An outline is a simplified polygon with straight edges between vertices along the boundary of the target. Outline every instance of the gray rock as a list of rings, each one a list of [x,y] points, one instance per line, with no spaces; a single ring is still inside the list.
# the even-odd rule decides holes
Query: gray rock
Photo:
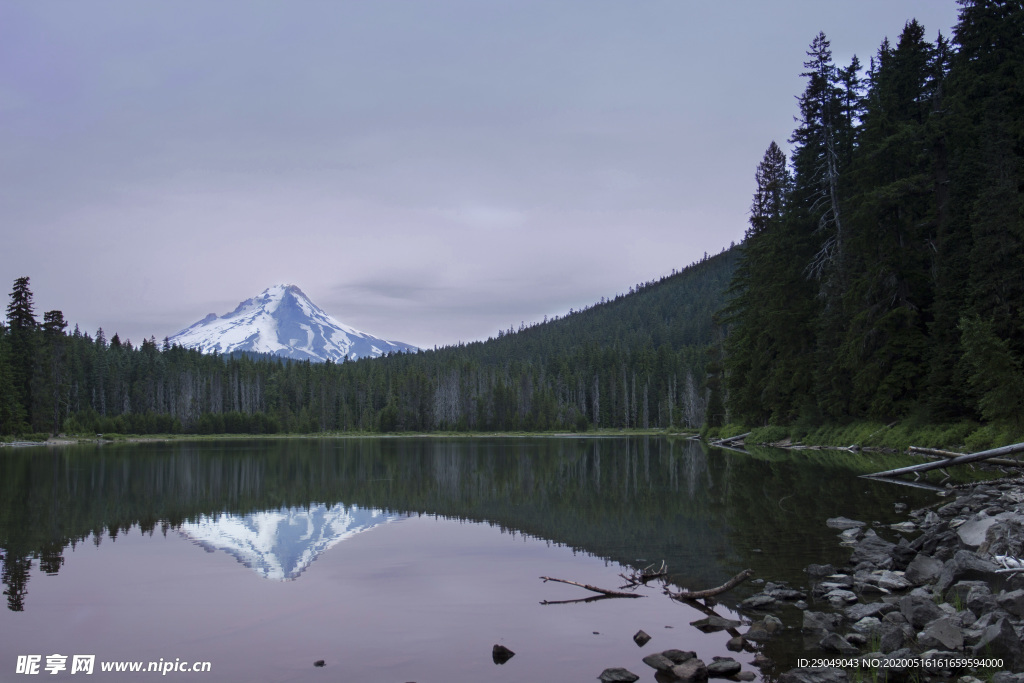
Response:
[[[642,659],[643,663],[659,671],[670,671],[672,667],[677,664],[661,653],[655,653],[646,656]]]
[[[1008,592],[1002,592],[994,597],[999,608],[1004,610],[1009,613],[1018,617],[1024,617],[1024,590],[1019,589]]]
[[[847,671],[839,668],[811,667],[805,668],[795,668],[782,674],[779,678],[779,683],[850,683],[849,675]]]
[[[644,631],[640,629],[633,637],[634,642],[639,646],[642,647],[651,640],[651,636]]]
[[[1013,673],[1005,671],[994,673],[991,679],[991,683],[1024,683],[1024,673]]]
[[[902,532],[909,533],[913,532],[917,530],[917,525],[910,521],[901,522],[889,525],[891,529]]]
[[[740,636],[736,636],[727,641],[726,646],[729,651],[739,652],[743,650],[746,643],[745,637]]]
[[[907,618],[898,610],[886,613],[882,616],[882,620],[887,623],[902,625],[903,624],[908,624]]]
[[[710,678],[721,678],[733,676],[741,671],[742,665],[731,658],[714,658],[716,659],[707,665],[707,673]]]
[[[715,615],[692,622],[690,624],[705,633],[710,633],[742,626],[742,622],[728,619]]]
[[[851,644],[859,648],[862,648],[868,645],[868,637],[862,634],[854,632],[855,633],[849,633],[845,635],[846,640]]]
[[[881,538],[872,530],[868,530],[865,534],[863,539],[857,543],[849,561],[855,565],[866,563],[875,568],[891,568],[893,564],[891,553],[896,545]]]
[[[970,625],[970,628],[982,630],[982,631],[995,624],[1002,619],[1010,620],[1010,616],[1006,611],[998,610],[990,613],[984,614],[977,619],[974,623]]]
[[[751,627],[744,635],[747,640],[760,641],[764,641],[769,639],[770,635],[768,631],[764,629],[762,625],[759,622],[757,626],[753,625]]]
[[[883,602],[874,602],[851,605],[844,610],[844,613],[848,619],[855,622],[867,617],[880,617],[884,615],[897,610],[898,608],[895,604]]]
[[[676,664],[682,664],[696,657],[696,653],[692,651],[683,651],[676,649],[670,649],[659,653]]]
[[[851,578],[850,583],[843,582],[843,583],[828,581],[822,581],[815,585],[812,592],[815,596],[820,597],[834,590],[853,588],[853,582]]]
[[[824,598],[828,600],[835,605],[840,606],[857,602],[858,599],[856,594],[851,591],[843,589],[835,589],[824,595]]]
[[[895,547],[891,550],[890,555],[893,561],[892,568],[898,570],[904,570],[916,555],[917,551],[905,537],[901,537]]]
[[[876,617],[872,617],[868,616],[859,620],[851,626],[854,631],[865,636],[870,636],[881,631],[882,622]]]
[[[819,647],[828,652],[834,652],[844,654],[853,654],[858,652],[858,648],[851,644],[847,639],[836,633],[831,633],[824,637],[819,643]]]
[[[899,625],[885,623],[882,627],[880,631],[879,649],[886,654],[893,652],[903,647],[905,643],[909,640],[903,628]]]
[[[875,583],[881,588],[891,591],[901,591],[911,588],[912,584],[905,578],[905,574],[887,570],[883,570],[877,577]]]
[[[1008,619],[1000,619],[997,623],[986,628],[977,644],[971,650],[978,656],[1003,658],[1005,666],[1010,669],[1019,669],[1024,668],[1024,645]]]
[[[989,529],[997,524],[1008,520],[1017,521],[1019,516],[1011,512],[1004,512],[993,516],[970,520],[966,522],[957,528],[957,534],[964,546],[971,548],[977,548],[985,543]]]
[[[756,680],[757,676],[753,672],[749,671],[742,671],[735,675],[735,679],[742,681],[752,681]]]
[[[913,585],[920,586],[933,582],[938,579],[942,569],[943,563],[939,560],[931,557],[922,553],[918,553],[908,566],[904,575],[905,579]]]
[[[770,667],[774,666],[774,660],[759,652],[755,654],[753,661],[753,665],[759,668],[763,668]]]
[[[703,661],[695,657],[673,667],[670,672],[674,676],[681,681],[687,682],[704,681],[708,679],[708,671],[706,666]]]
[[[639,676],[623,668],[607,668],[600,674],[599,679],[603,683],[632,683],[639,680]]]
[[[802,628],[804,632],[822,633],[834,632],[840,630],[843,620],[841,615],[833,613],[828,613],[805,611],[803,614],[803,623]]]
[[[860,539],[863,534],[863,529],[859,528],[852,528],[844,531],[839,534],[840,544],[845,545],[853,545]]]
[[[964,645],[962,632],[949,617],[934,620],[918,637],[918,645],[927,648],[942,648],[948,650],[962,650]]]
[[[837,517],[835,518],[831,518],[826,521],[826,525],[830,528],[841,530],[845,530],[863,527],[866,526],[866,522],[854,520],[844,517]]]
[[[909,595],[900,599],[900,610],[907,619],[910,624],[916,629],[922,629],[929,623],[945,615],[934,602],[926,598]]]
[[[1014,517],[1000,521],[988,529],[985,541],[978,549],[979,554],[986,555],[1007,555],[1018,558],[1024,557],[1024,515],[1019,514]],[[1024,578],[1024,575],[1018,574],[1014,576]],[[1018,506],[1020,510],[1023,506]]]
[[[785,588],[779,588],[768,591],[764,592],[777,600],[792,601],[799,600],[806,597],[806,593],[798,590]]]
[[[967,550],[960,550],[955,553],[954,557],[945,563],[935,586],[937,592],[943,593],[958,580],[973,579],[989,581],[999,575],[995,574],[996,566]]]
[[[991,593],[987,585],[971,589],[966,598],[966,606],[968,610],[974,614],[982,614],[992,612],[1000,607],[996,599]],[[974,618],[969,621],[973,622]]]
[[[741,608],[752,610],[762,610],[770,608],[776,604],[776,600],[769,595],[761,594],[757,594],[752,596],[751,596],[741,602]]]
[[[983,581],[959,581],[947,590],[944,597],[945,601],[954,604],[958,603],[962,604],[966,604],[969,595],[972,590],[982,588],[990,594],[987,584]]]
[[[764,630],[766,630],[769,634],[773,634],[783,629],[783,623],[779,618],[772,615],[767,615],[762,621]]]

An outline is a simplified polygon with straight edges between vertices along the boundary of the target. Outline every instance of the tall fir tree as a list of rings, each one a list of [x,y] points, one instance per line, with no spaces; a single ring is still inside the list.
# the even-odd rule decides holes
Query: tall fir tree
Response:
[[[933,46],[924,39],[924,28],[914,20],[907,23],[895,48],[884,41],[869,73],[869,93],[858,138],[858,153],[849,175],[850,200],[848,286],[844,306],[845,323],[837,369],[850,377],[850,394],[846,414],[887,420],[905,415],[921,394],[925,375],[929,313],[933,294],[931,271],[936,225],[932,142],[927,131],[937,87]]]
[[[35,351],[37,322],[34,316],[33,296],[29,287],[30,281],[28,276],[16,278],[10,297],[10,302],[6,310],[8,323],[10,365],[16,400],[19,405],[27,421],[31,423],[31,384],[33,373]]]

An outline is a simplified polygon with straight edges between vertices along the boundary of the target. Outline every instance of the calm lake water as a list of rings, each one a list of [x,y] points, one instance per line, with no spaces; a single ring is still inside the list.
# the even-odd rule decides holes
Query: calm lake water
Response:
[[[885,524],[901,520],[893,505],[923,506],[938,500],[933,492],[860,479],[856,475],[908,463],[905,459],[834,452],[756,450],[751,455],[712,449],[695,442],[652,437],[463,438],[409,438],[187,442],[0,450],[0,543],[4,599],[0,606],[0,680],[23,679],[15,673],[19,655],[41,655],[41,674],[48,655],[67,655],[67,668],[52,678],[70,678],[72,655],[95,654],[94,680],[130,680],[131,674],[100,672],[101,661],[211,662],[211,674],[167,673],[167,677],[220,681],[592,681],[607,667],[621,666],[654,681],[641,657],[670,647],[696,651],[706,662],[716,655],[732,655],[750,671],[753,654],[727,652],[728,632],[704,634],[689,624],[706,614],[663,596],[655,585],[640,591],[646,598],[549,604],[591,596],[581,588],[539,580],[544,575],[615,589],[624,583],[618,574],[665,560],[674,587],[696,590],[717,586],[749,566],[763,579],[807,586],[802,568],[812,562],[844,562],[848,555],[824,520],[839,515]],[[790,629],[762,647],[785,671],[799,654],[799,613],[791,607],[778,613]],[[722,597],[716,613],[736,619],[735,605],[757,588],[746,584]],[[502,666],[491,661],[492,645],[501,643],[517,654]],[[631,638],[640,628],[653,637],[642,649]]]

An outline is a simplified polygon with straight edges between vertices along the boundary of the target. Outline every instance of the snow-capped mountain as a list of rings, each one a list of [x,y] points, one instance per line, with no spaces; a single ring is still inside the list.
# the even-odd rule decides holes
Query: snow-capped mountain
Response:
[[[400,519],[404,515],[388,514],[380,510],[337,504],[331,507],[319,503],[308,508],[295,507],[256,512],[242,516],[225,513],[214,516],[201,516],[198,521],[185,523],[178,528],[180,534],[210,552],[221,550],[233,556],[242,564],[268,579],[279,580],[295,579],[322,553],[355,534]]]
[[[256,297],[241,302],[234,311],[219,317],[212,313],[169,338],[169,343],[199,350],[203,353],[245,351],[272,354],[302,360],[324,361],[376,357],[396,351],[415,352],[417,347],[400,342],[381,339],[340,323],[312,302],[297,286],[282,284],[268,288]]]

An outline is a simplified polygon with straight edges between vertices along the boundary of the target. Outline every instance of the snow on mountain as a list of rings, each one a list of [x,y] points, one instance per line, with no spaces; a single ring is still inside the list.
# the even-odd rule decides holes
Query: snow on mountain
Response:
[[[398,341],[389,341],[367,334],[337,321],[311,301],[297,286],[282,284],[265,289],[259,296],[242,301],[234,311],[219,317],[212,313],[169,338],[169,343],[199,350],[203,353],[245,351],[272,354],[302,360],[324,361],[376,357],[396,351],[415,352],[418,348]]]
[[[331,507],[320,504],[306,507],[295,507],[255,512],[242,516],[225,513],[213,516],[202,516],[196,521],[182,524],[178,530],[181,535],[210,552],[221,550],[235,557],[239,562],[265,578],[276,580],[294,580],[322,553],[348,538],[379,525],[402,519],[404,515],[388,514],[380,510],[337,504]]]

